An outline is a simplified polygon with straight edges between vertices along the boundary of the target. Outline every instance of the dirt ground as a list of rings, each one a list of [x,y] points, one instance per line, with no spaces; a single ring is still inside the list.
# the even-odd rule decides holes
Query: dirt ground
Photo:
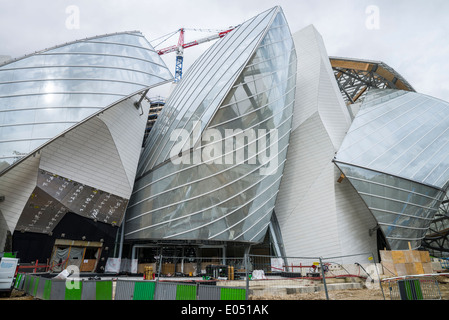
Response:
[[[330,291],[328,292],[329,296],[329,300],[391,300],[389,289],[388,285],[384,284],[383,287],[383,293],[380,287],[371,289],[366,288],[364,289],[354,289]],[[325,292],[317,292],[313,293],[301,293],[279,296],[273,296],[255,297],[251,300],[326,300]],[[445,281],[437,283],[441,294],[441,300],[449,300],[449,283]]]
[[[383,293],[380,288],[368,289],[369,288],[361,289],[339,290],[333,291],[329,291],[329,300],[391,300],[389,292],[388,285],[384,284],[383,287]],[[326,300],[325,292],[316,292],[314,293],[293,294],[280,296],[271,296],[255,297],[250,300]],[[19,291],[14,289],[10,297],[0,297],[0,300],[35,300],[32,296],[26,295],[23,291]],[[441,295],[441,300],[449,300],[449,279],[441,279],[438,284]]]
[[[27,293],[20,291],[13,289],[13,290],[10,297],[8,297],[0,296],[0,300],[31,300],[35,299],[31,296],[25,294]]]

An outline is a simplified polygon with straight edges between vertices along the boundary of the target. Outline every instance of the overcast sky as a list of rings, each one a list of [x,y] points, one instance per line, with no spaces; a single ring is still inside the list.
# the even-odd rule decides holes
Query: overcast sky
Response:
[[[102,34],[136,30],[140,31],[151,41],[181,28],[222,30],[237,25],[274,6],[281,5],[293,33],[313,23],[323,37],[329,55],[384,61],[406,78],[417,91],[449,101],[449,0],[272,0],[126,0],[0,0],[0,54],[17,57],[67,42]],[[184,72],[203,51],[213,43],[209,43],[186,49]],[[186,31],[186,41],[195,40],[211,34]],[[162,56],[173,73],[175,54]],[[177,44],[176,35],[158,48]]]

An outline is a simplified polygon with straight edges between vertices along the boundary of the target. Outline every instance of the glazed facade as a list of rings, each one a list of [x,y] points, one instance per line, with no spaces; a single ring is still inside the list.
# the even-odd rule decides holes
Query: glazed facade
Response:
[[[68,211],[90,219],[114,225],[121,223],[132,190],[150,105],[144,97],[151,88],[172,81],[172,76],[159,56],[140,32],[126,32],[85,39],[46,50],[19,59],[6,61],[0,68],[0,155],[1,159],[0,194],[5,198],[0,204],[0,227],[2,242],[7,231],[33,232],[49,234]]]
[[[148,119],[151,104],[145,96],[156,86],[170,82],[174,79],[158,54],[140,32],[128,32],[83,39],[0,64],[0,197],[0,247],[7,231],[50,233],[68,212],[103,223],[122,226],[125,241],[132,243],[176,240],[172,243],[240,242],[249,245],[262,242],[269,228],[280,248],[275,254],[286,256],[345,256],[355,253],[376,251],[381,235],[391,250],[419,248],[446,194],[449,180],[449,154],[445,151],[449,140],[449,103],[416,92],[404,78],[383,62],[328,57],[322,38],[312,25],[292,35],[281,8],[276,6],[243,23],[208,49],[184,75],[164,104],[149,132]],[[149,133],[142,147],[145,130]]]
[[[295,94],[296,68],[295,50],[288,26],[281,9],[276,7],[244,23],[206,52],[188,72],[167,101],[153,129],[139,164],[138,175],[126,215],[125,234],[126,239],[167,239],[182,240],[189,239],[258,242],[262,240],[270,222],[288,148]]]
[[[11,60],[0,66],[0,171],[62,132],[105,107],[129,95],[154,85],[171,79],[170,73],[158,55],[140,32],[128,32],[85,39],[36,53],[17,60]]]
[[[399,250],[408,249],[408,242],[414,248],[418,248],[440,206],[448,186],[449,178],[449,155],[444,151],[449,137],[448,132],[449,118],[447,117],[448,103],[419,93],[394,90],[376,90],[369,93],[361,107],[335,159],[337,165],[351,182],[377,220],[392,248]]]

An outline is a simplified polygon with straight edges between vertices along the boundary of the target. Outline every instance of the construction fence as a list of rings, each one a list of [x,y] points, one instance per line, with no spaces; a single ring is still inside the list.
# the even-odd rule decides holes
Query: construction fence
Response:
[[[376,291],[378,297],[391,300],[420,300],[441,299],[438,283],[434,278],[422,276],[381,279],[382,266],[374,261],[372,254],[365,253],[355,255],[325,258],[319,257],[279,257],[260,255],[247,255],[243,258],[210,258],[158,256],[155,262],[140,266],[143,273],[125,276],[106,274],[100,278],[78,278],[62,280],[56,279],[48,274],[19,273],[15,283],[15,288],[41,300],[254,300],[311,299],[331,300],[346,299],[338,293],[348,289],[370,289]],[[295,294],[307,294],[301,297]]]
[[[245,296],[246,300],[261,299],[282,299],[295,294],[310,294],[312,299],[321,299],[325,300],[340,299],[335,294],[338,290],[370,288],[378,290],[384,299],[385,298],[378,271],[379,266],[374,261],[372,254],[360,254],[356,255],[326,258],[318,257],[280,257],[261,255],[247,255],[243,258],[230,258],[226,257],[210,259],[191,257],[160,257],[160,261],[147,265],[163,281],[194,281],[224,287],[245,289]]]
[[[248,255],[248,266],[249,278],[246,285],[250,299],[282,299],[291,295],[298,295],[297,298],[308,299],[337,300],[344,299],[336,294],[341,290],[369,288],[374,290],[378,290],[384,299],[383,289],[379,280],[378,266],[375,262],[372,254],[364,254],[326,258],[318,257],[279,257]]]
[[[102,280],[94,279],[79,279],[65,280],[49,278],[47,274],[43,275],[24,273],[18,273],[14,287],[16,290],[23,291],[27,294],[41,300],[246,300],[246,289],[235,287],[222,287],[210,282],[204,284],[197,282],[175,281],[151,280],[122,279],[116,278]]]
[[[412,276],[406,276],[398,277],[394,278],[384,279],[384,281],[388,286],[389,294],[392,300],[441,300],[441,293],[438,282],[437,277],[432,275],[416,275]]]
[[[18,273],[14,287],[16,290],[23,291],[27,294],[41,300],[113,300],[113,280],[65,280],[49,278],[45,275],[22,273]]]

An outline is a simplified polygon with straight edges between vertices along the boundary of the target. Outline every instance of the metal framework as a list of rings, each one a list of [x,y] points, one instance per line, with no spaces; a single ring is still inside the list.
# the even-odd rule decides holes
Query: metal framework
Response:
[[[199,45],[200,44],[221,38],[223,37],[236,28],[237,27],[231,27],[230,29],[223,31],[218,32],[214,35],[204,38],[186,43],[184,42],[185,36],[185,28],[180,29],[175,33],[179,32],[180,34],[177,45],[175,45],[162,49],[158,50],[158,54],[162,55],[173,52],[176,52],[176,58],[175,73],[174,82],[176,83],[180,81],[182,77],[184,49]],[[204,30],[198,29],[196,31],[202,31]],[[169,34],[170,38],[173,34]]]
[[[367,92],[370,88],[385,89],[396,89],[410,91],[415,91],[411,85],[400,75],[394,70],[383,62],[342,58],[330,57],[331,65],[340,90],[347,105],[356,103],[362,101]]]
[[[143,143],[143,147],[160,113],[165,105],[165,98],[163,98],[159,96],[156,97],[148,98],[146,98],[149,103],[150,101],[150,107],[148,116],[148,120],[146,128]]]
[[[425,249],[430,251],[432,255],[440,257],[449,257],[449,196],[446,195],[429,229],[425,238],[422,243],[422,245]]]

